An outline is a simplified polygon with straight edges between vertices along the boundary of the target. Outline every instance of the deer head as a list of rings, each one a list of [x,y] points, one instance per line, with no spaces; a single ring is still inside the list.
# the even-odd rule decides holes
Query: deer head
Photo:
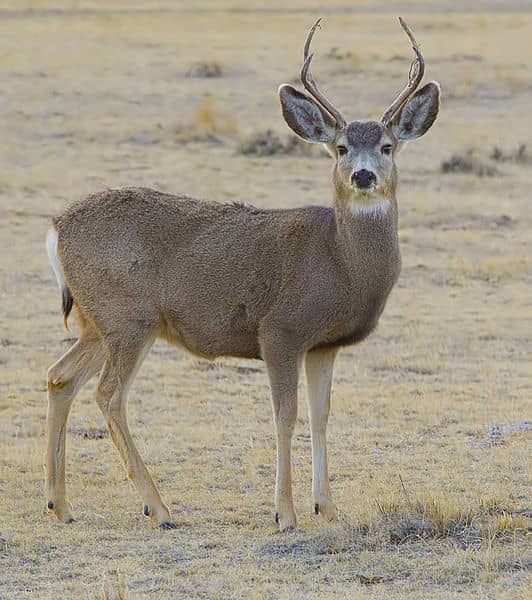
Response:
[[[333,179],[337,201],[347,205],[355,212],[377,206],[386,208],[395,194],[396,178],[395,156],[406,142],[422,136],[433,124],[439,111],[440,87],[437,82],[430,82],[418,89],[424,73],[424,60],[418,44],[413,34],[402,18],[398,19],[410,40],[416,57],[411,65],[407,85],[396,97],[385,111],[380,122],[369,120],[358,120],[347,122],[341,113],[319,89],[310,71],[313,54],[309,53],[311,42],[322,19],[317,20],[309,31],[305,42],[301,81],[307,93],[302,93],[289,84],[280,85],[279,93],[284,119],[293,132],[306,141],[323,144],[335,161]]]

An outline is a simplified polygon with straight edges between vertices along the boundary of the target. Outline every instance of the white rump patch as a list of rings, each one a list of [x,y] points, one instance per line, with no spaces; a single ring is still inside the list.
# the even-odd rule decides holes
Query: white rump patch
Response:
[[[57,251],[58,241],[58,237],[57,232],[53,226],[47,231],[46,242],[46,247],[50,263],[57,281],[58,286],[61,292],[66,287],[58,257]]]
[[[374,202],[368,203],[360,203],[353,201],[350,202],[349,205],[350,210],[353,215],[366,215],[376,217],[384,215],[387,213],[390,207],[390,201],[383,199]]]

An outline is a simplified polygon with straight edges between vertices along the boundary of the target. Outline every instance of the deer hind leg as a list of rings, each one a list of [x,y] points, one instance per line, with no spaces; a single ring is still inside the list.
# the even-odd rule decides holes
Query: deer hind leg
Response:
[[[47,506],[61,522],[73,522],[70,505],[66,498],[65,471],[65,453],[67,420],[72,403],[79,389],[93,376],[98,373],[102,366],[104,358],[103,349],[99,337],[93,332],[86,329],[81,333],[80,337],[74,344],[48,371],[47,383],[48,393],[48,405],[46,425],[47,447],[45,459]]]
[[[326,436],[326,431],[330,407],[330,397],[332,377],[335,358],[337,353],[336,349],[324,349],[308,352],[305,361],[305,367],[307,382],[307,396],[311,429],[313,474],[312,483],[314,510],[326,519],[331,520],[336,518],[337,512],[331,496],[328,475]]]
[[[153,342],[153,335],[147,333],[143,335],[138,333],[135,339],[130,339],[111,345],[98,384],[96,398],[99,406],[106,420],[111,437],[123,461],[129,479],[134,483],[144,503],[144,514],[153,518],[158,526],[164,529],[171,529],[177,526],[171,522],[169,510],[163,502],[159,493],[133,441],[128,425],[126,408],[128,391],[136,373]]]
[[[296,516],[293,503],[291,469],[291,448],[292,438],[297,416],[298,359],[296,353],[292,356],[278,350],[270,352],[263,350],[263,354],[269,375],[277,446],[275,505],[276,510],[275,519],[280,531],[286,531],[292,529],[296,526]]]

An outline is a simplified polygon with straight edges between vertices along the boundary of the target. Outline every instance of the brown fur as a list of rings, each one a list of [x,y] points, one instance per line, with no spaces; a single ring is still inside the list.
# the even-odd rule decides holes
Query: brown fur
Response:
[[[278,437],[278,475],[276,502],[279,525],[282,529],[295,525],[291,494],[289,452],[296,411],[298,366],[304,356],[362,340],[374,329],[400,269],[395,201],[388,214],[378,218],[354,216],[342,200],[336,200],[334,210],[316,206],[290,210],[262,210],[242,205],[225,205],[169,195],[143,188],[106,191],[89,197],[71,207],[54,222],[58,236],[58,254],[68,289],[72,295],[82,330],[79,343],[84,361],[75,357],[82,376],[74,375],[80,384],[103,367],[96,397],[128,472],[142,494],[146,512],[164,527],[170,527],[170,516],[133,443],[123,412],[128,388],[143,357],[156,337],[161,337],[208,359],[223,355],[265,359],[269,371]],[[65,422],[78,384],[71,388],[70,360],[68,354],[50,369],[47,471],[48,505],[63,522],[72,519],[64,492],[64,452]],[[314,504],[329,519],[336,513],[331,500],[316,491]]]
[[[155,335],[183,346],[196,355],[212,358],[223,355],[260,358],[271,329],[288,337],[290,345],[300,353],[374,326],[399,271],[395,210],[381,223],[342,214],[341,225],[334,212],[318,207],[267,211],[241,205],[227,205],[173,196],[142,188],[131,188],[104,192],[91,196],[67,210],[55,223],[59,238],[59,254],[66,281],[77,306],[103,338],[122,337],[135,317]],[[356,247],[348,247],[351,239]]]

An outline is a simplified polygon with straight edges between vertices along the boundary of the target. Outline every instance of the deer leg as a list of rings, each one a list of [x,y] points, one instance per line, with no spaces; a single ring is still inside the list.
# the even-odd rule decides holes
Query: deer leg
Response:
[[[289,358],[277,349],[276,354],[272,352],[268,359],[268,353],[264,353],[269,376],[273,408],[273,414],[276,431],[277,452],[276,471],[275,502],[276,513],[275,518],[281,532],[292,529],[296,526],[296,516],[293,503],[291,473],[291,442],[297,416],[297,400],[298,366],[297,356]]]
[[[66,429],[69,412],[75,396],[81,387],[100,370],[103,364],[103,349],[98,336],[91,332],[83,331],[75,343],[48,371],[47,383],[48,393],[48,406],[46,424],[47,447],[45,459],[47,507],[52,510],[60,522],[73,522],[70,505],[66,499],[65,466]]]
[[[111,437],[123,461],[129,479],[134,483],[144,503],[144,514],[153,518],[158,526],[164,529],[171,529],[177,526],[171,522],[169,510],[163,502],[159,493],[134,443],[128,426],[126,408],[128,391],[136,373],[153,342],[153,337],[146,335],[114,346],[109,351],[97,388],[97,402],[106,420]]]
[[[332,377],[335,358],[337,353],[336,349],[325,349],[308,352],[305,361],[305,367],[307,382],[307,396],[311,429],[313,474],[312,483],[314,510],[328,520],[335,519],[337,514],[336,508],[332,500],[329,483],[328,474],[326,436],[326,431],[330,407],[330,397]]]

